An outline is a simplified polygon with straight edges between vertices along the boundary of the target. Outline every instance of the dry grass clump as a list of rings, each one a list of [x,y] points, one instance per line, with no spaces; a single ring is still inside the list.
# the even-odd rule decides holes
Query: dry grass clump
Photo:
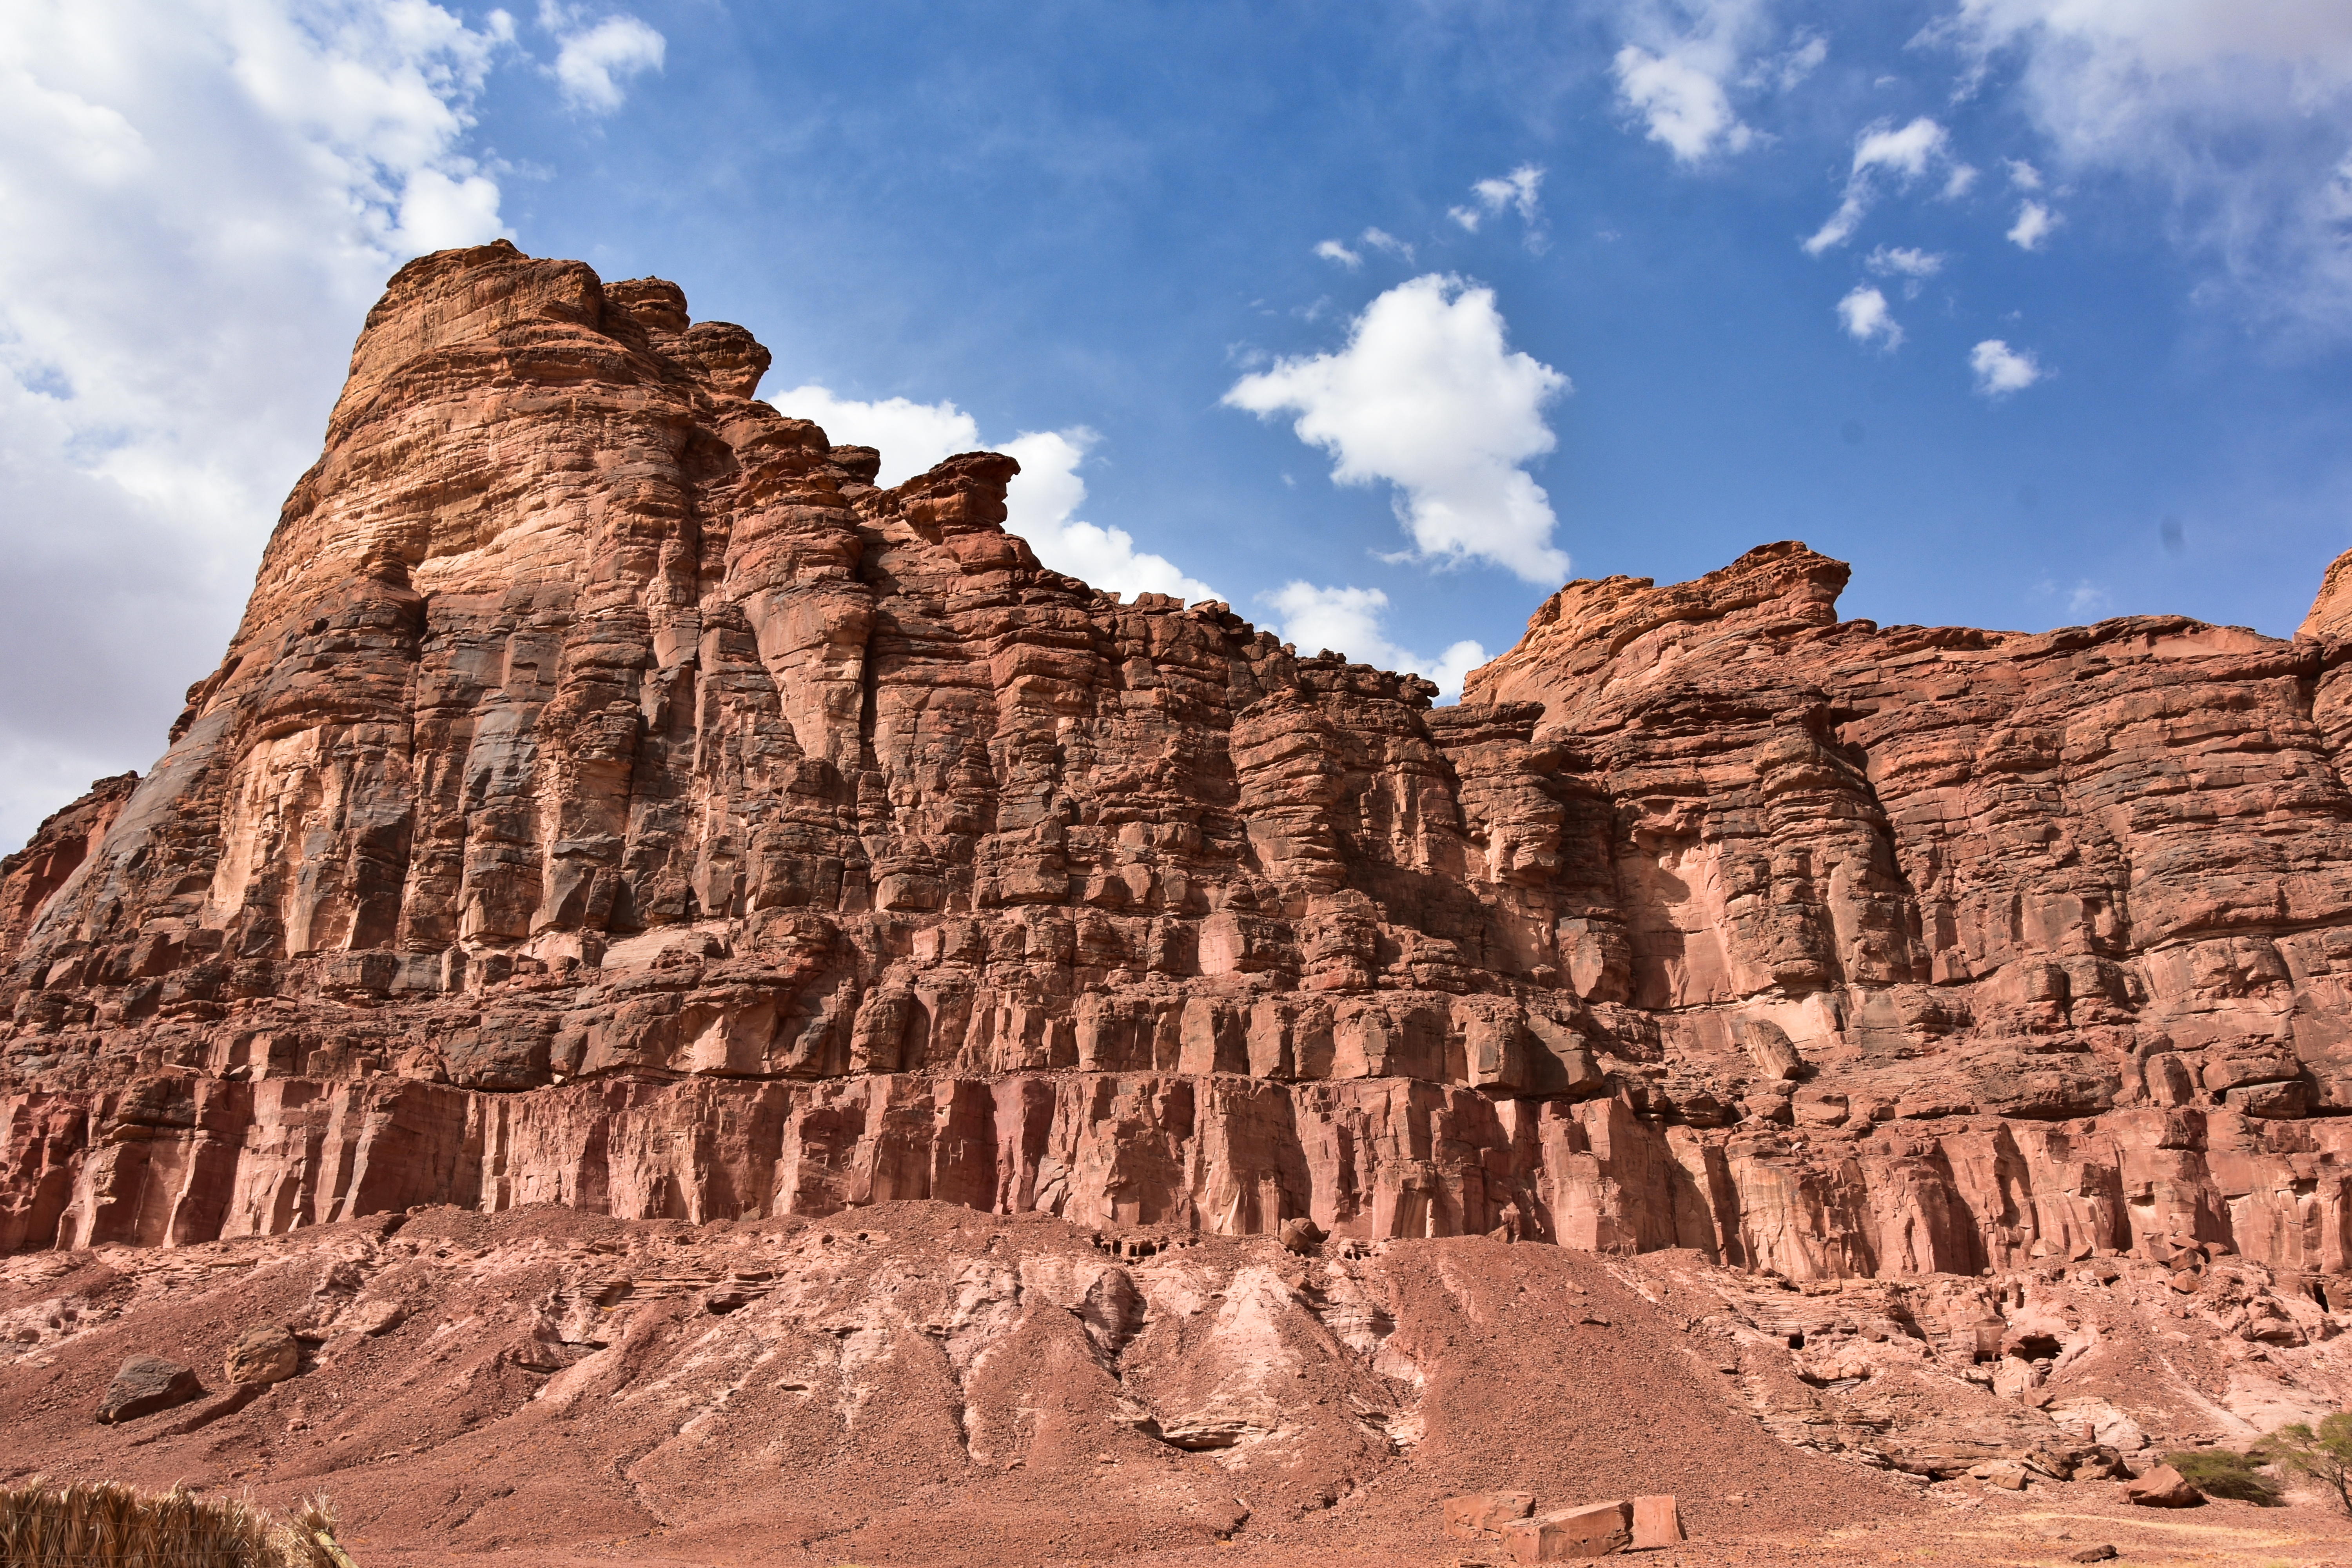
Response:
[[[55,1488],[37,1476],[21,1487],[0,1489],[0,1564],[7,1568],[355,1568],[334,1537],[334,1512],[325,1497],[307,1499],[283,1521],[247,1501],[203,1498],[177,1487],[159,1496],[113,1483],[73,1483]]]

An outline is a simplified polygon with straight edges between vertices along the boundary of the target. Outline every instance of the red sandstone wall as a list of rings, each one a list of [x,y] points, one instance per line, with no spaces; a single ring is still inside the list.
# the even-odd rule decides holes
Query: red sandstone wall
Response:
[[[2347,690],[2327,616],[2294,643],[2159,616],[2032,636],[1839,621],[1843,564],[1779,543],[1692,584],[1570,583],[1450,710],[1421,680],[1290,650],[1219,605],[1128,604],[1045,569],[1002,524],[1012,459],[975,453],[884,491],[872,456],[751,399],[766,352],[656,279],[617,284],[498,245],[412,263],[370,318],[320,461],[289,497],[241,629],[145,782],[110,781],[2,870],[11,1019],[0,1053],[0,1247],[189,1241],[445,1200],[492,1209],[551,1199],[635,1216],[812,1213],[896,1196],[1250,1234],[1305,1214],[1345,1236],[1445,1235],[1507,1227],[1603,1251],[1683,1246],[1797,1278],[1954,1271],[2204,1239],[2298,1270],[2345,1267],[2343,1113],[2352,1110],[2352,806],[2336,767]]]

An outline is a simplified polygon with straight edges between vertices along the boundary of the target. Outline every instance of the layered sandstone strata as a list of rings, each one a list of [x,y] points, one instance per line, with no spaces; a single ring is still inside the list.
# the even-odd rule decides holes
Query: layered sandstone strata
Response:
[[[921,1196],[1102,1224],[1262,1234],[1299,1215],[1344,1237],[1507,1232],[1620,1252],[1676,1246],[1798,1279],[1953,1272],[2218,1243],[2293,1273],[2344,1269],[2352,1242],[2352,826],[2337,759],[2349,693],[2326,601],[2297,641],[2151,616],[2034,636],[1839,621],[1844,565],[1787,542],[1671,588],[1627,578],[1570,584],[1451,709],[1422,680],[1287,647],[1219,605],[1108,595],[1046,569],[1002,524],[1012,459],[971,453],[884,490],[877,458],[752,397],[768,356],[740,328],[691,321],[676,287],[525,258],[503,243],[410,264],[369,318],[320,461],[289,498],[242,627],[135,795],[78,805],[0,875],[10,954],[0,1247],[201,1241],[441,1201],[493,1210],[548,1199],[635,1217],[727,1218]]]

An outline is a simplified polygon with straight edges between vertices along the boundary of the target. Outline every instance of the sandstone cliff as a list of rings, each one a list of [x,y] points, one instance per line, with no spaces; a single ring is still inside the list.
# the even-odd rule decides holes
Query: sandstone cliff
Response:
[[[1839,621],[1845,566],[1789,542],[1690,584],[1570,583],[1448,710],[1427,682],[1286,647],[1220,605],[1121,599],[1047,570],[1002,525],[1011,458],[971,453],[884,490],[875,457],[753,399],[768,355],[738,327],[691,321],[678,289],[525,258],[503,243],[411,263],[369,318],[320,461],[289,496],[242,626],[134,795],[112,780],[0,870],[10,1015],[0,1107],[0,1248],[211,1241],[437,1202],[491,1211],[547,1200],[638,1219],[804,1215],[908,1197],[1097,1224],[1260,1235],[1299,1215],[1346,1238],[1508,1233],[1627,1254],[1674,1247],[1796,1279],[1965,1272],[2111,1254],[2237,1253],[2294,1279],[2347,1268],[2352,1237],[2352,808],[2337,764],[2352,720],[2327,605],[2294,642],[2161,616],[2029,635]]]

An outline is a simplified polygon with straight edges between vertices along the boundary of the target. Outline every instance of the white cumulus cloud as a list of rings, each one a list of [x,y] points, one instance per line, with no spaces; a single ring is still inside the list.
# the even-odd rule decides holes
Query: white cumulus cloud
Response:
[[[1695,164],[1718,151],[1738,153],[1755,142],[1755,132],[1738,118],[1720,79],[1683,54],[1654,55],[1637,46],[1626,45],[1612,62],[1622,99],[1647,122],[1649,138],[1665,145],[1679,162]]]
[[[1521,466],[1552,450],[1557,440],[1543,417],[1544,407],[1570,387],[1566,377],[1522,352],[1511,352],[1492,290],[1432,273],[1408,281],[1377,297],[1353,324],[1347,347],[1337,353],[1287,359],[1234,384],[1223,401],[1264,417],[1293,412],[1298,438],[1332,455],[1336,483],[1395,485],[1397,511],[1421,557],[1449,562],[1483,559],[1538,584],[1556,584],[1569,571],[1568,556],[1550,542],[1556,521],[1545,493]]]
[[[1044,563],[1097,586],[1128,594],[1149,592],[1172,595],[1190,603],[1224,597],[1206,583],[1188,575],[1162,555],[1138,551],[1129,531],[1080,521],[1074,515],[1087,496],[1085,482],[1076,470],[1098,437],[1083,426],[1065,431],[1022,434],[1001,447],[1024,467],[1008,493],[1008,529],[1026,539]]]
[[[2018,218],[2006,236],[2009,240],[2028,252],[2037,250],[2053,228],[2063,220],[2042,202],[2028,200],[2022,204]]]
[[[1890,352],[1904,341],[1904,331],[1893,317],[1885,295],[1876,288],[1857,286],[1839,301],[1836,308],[1843,330],[1857,342],[1866,344],[1875,343]]]
[[[1969,362],[1976,377],[1976,391],[1989,397],[1997,399],[2035,384],[2049,374],[2031,352],[2012,350],[2004,340],[1991,339],[1978,342],[1970,352]]]
[[[347,371],[349,345],[388,274],[416,251],[490,239],[501,230],[499,184],[466,152],[473,108],[512,25],[497,12],[480,27],[424,2],[190,5],[182,0],[14,0],[0,7],[0,525],[11,568],[0,584],[0,662],[44,674],[0,690],[0,838],[19,843],[41,815],[77,795],[94,773],[151,763],[187,684],[207,671],[233,627],[280,500],[318,452],[321,419]]]
[[[619,108],[625,99],[625,82],[645,72],[661,70],[666,56],[665,36],[632,14],[614,14],[591,23],[584,21],[581,6],[542,0],[539,13],[540,25],[557,38],[559,48],[551,71],[570,106],[593,113],[607,113]]]
[[[950,400],[923,405],[901,396],[868,401],[841,397],[821,384],[808,384],[772,395],[767,400],[791,417],[809,419],[824,428],[834,444],[870,446],[881,454],[878,483],[890,488],[954,455],[983,447],[976,419]]]
[[[1351,269],[1360,268],[1362,261],[1362,256],[1337,240],[1328,239],[1318,243],[1314,248],[1314,254],[1318,258],[1335,262]]]
[[[1418,673],[1439,686],[1443,699],[1458,698],[1465,675],[1488,660],[1481,644],[1471,640],[1458,641],[1435,657],[1423,657],[1391,642],[1383,625],[1390,600],[1382,590],[1350,586],[1322,587],[1297,579],[1273,593],[1260,596],[1280,617],[1281,636],[1307,656],[1328,649],[1357,661],[1403,672]]]
[[[1890,177],[1902,186],[1913,183],[1937,163],[1951,163],[1949,133],[1942,125],[1924,115],[1898,127],[1891,121],[1880,121],[1866,128],[1857,139],[1843,196],[1836,211],[1801,247],[1814,256],[1850,238],[1879,195],[1882,182]],[[1957,195],[1967,187],[1962,174],[1972,179],[1975,172],[1964,164],[1956,164],[1945,188],[1948,195]]]
[[[1076,518],[1087,489],[1077,469],[1099,437],[1083,426],[1060,431],[1026,432],[994,447],[1022,463],[1007,494],[1008,530],[1027,540],[1042,563],[1102,588],[1127,594],[1148,592],[1171,594],[1192,602],[1222,596],[1162,556],[1138,551],[1128,531],[1099,526]],[[820,384],[809,384],[775,395],[771,400],[782,412],[819,424],[835,444],[872,446],[881,453],[880,484],[894,486],[956,454],[984,448],[977,421],[950,400],[921,405],[901,396],[870,402],[842,397]]]

